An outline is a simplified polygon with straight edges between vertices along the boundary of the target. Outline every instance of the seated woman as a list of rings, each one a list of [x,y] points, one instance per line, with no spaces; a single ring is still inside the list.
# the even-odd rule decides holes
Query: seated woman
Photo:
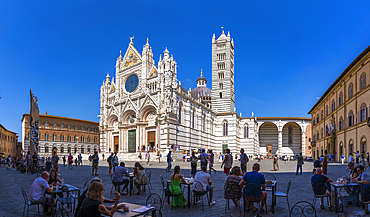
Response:
[[[133,169],[134,169],[134,175],[138,177],[134,180],[135,184],[135,185],[138,190],[137,194],[140,194],[141,192],[141,185],[146,185],[148,183],[148,179],[146,175],[145,174],[145,170],[143,166],[138,162],[136,162]]]
[[[92,182],[86,194],[86,198],[82,203],[80,210],[78,212],[77,216],[80,217],[100,217],[102,214],[108,216],[113,216],[115,212],[118,207],[119,199],[120,201],[121,196],[117,191],[115,194],[115,199],[114,197],[115,202],[112,208],[109,211],[107,208],[103,203],[104,197],[103,199],[103,194],[105,190],[104,185],[100,182]]]
[[[226,185],[224,197],[226,199],[232,199],[236,207],[239,205],[239,200],[240,200],[242,195],[241,190],[240,186],[239,188],[239,182],[240,184],[241,177],[238,177],[241,175],[240,171],[240,167],[236,166],[234,166],[231,171],[231,175],[228,176],[225,181],[225,185]]]
[[[57,183],[61,184],[62,182],[62,180],[57,176],[57,172],[55,170],[51,170],[48,183],[50,187],[54,187],[58,184]],[[63,193],[57,193],[57,195],[61,198],[63,198]]]
[[[181,181],[182,182],[186,183],[186,182],[181,174],[180,176],[180,166],[175,166],[174,171],[174,172],[171,176],[171,184],[169,188],[171,194],[175,195],[179,195],[180,196],[173,197],[172,204],[173,206],[177,206],[179,207],[184,206],[187,204],[187,200],[184,196],[184,195],[180,186]]]

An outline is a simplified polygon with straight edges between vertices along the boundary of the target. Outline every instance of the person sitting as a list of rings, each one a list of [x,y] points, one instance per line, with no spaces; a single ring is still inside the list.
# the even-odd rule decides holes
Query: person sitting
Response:
[[[78,202],[75,212],[74,217],[77,217],[82,204],[86,197],[87,191],[88,193],[89,188],[88,188],[81,194],[79,199]],[[102,183],[102,180],[100,178],[96,177],[95,177],[90,181],[90,185],[94,183],[94,182],[98,182]],[[116,199],[115,197],[113,200],[107,199],[103,197],[103,203],[115,203]],[[117,207],[119,209],[127,209],[125,204],[122,204]],[[113,206],[105,205],[108,210],[111,210]]]
[[[44,195],[46,190],[49,193],[53,191],[53,188],[48,186],[49,174],[49,173],[45,171],[43,172],[42,172],[41,176],[36,178],[32,184],[28,195],[28,199],[33,203],[38,204],[42,204],[51,203],[51,198],[46,198]],[[44,211],[45,213],[49,213],[48,206],[44,206]],[[54,203],[55,205],[55,200]]]
[[[185,198],[180,185],[181,182],[186,183],[186,182],[181,174],[180,176],[180,166],[175,166],[174,171],[174,172],[171,176],[171,184],[169,188],[170,193],[174,195],[178,195],[180,196],[173,197],[172,204],[172,206],[179,206],[177,207],[185,206],[187,203],[187,199]]]
[[[200,192],[210,193],[210,201],[209,205],[214,205],[216,202],[212,200],[213,198],[214,188],[212,185],[211,177],[207,172],[207,166],[203,166],[202,168],[201,166],[201,171],[197,173],[196,174],[194,178],[194,183],[197,182],[201,183],[202,187],[202,189],[195,189],[196,185],[193,185],[193,191]],[[199,200],[198,203],[200,202]],[[198,185],[197,186],[198,188]]]
[[[80,208],[78,212],[77,217],[100,217],[102,214],[108,216],[113,216],[115,212],[118,207],[119,199],[120,201],[121,195],[117,192],[115,193],[114,204],[111,208],[110,210],[103,204],[104,200],[103,194],[105,190],[104,185],[100,182],[96,181],[92,183],[91,184],[86,194],[86,198],[84,199]]]
[[[145,174],[145,170],[143,166],[138,162],[137,161],[134,165],[134,175],[138,177],[134,180],[135,185],[138,190],[137,194],[140,194],[141,192],[141,185],[146,185],[148,183],[148,179]]]
[[[55,187],[58,183],[61,184],[62,182],[62,181],[57,175],[57,174],[56,170],[52,169],[54,170],[51,170],[49,177],[48,183],[50,187]],[[63,198],[63,193],[61,192],[62,193],[58,193],[57,195],[62,198]]]
[[[239,206],[239,201],[241,198],[241,193],[240,188],[231,188],[233,187],[228,188],[228,186],[235,185],[239,185],[241,178],[239,177],[241,174],[240,167],[238,166],[234,166],[231,171],[231,175],[228,176],[225,181],[226,187],[225,192],[225,196],[223,196],[227,199],[232,198],[232,200],[237,208],[238,204]]]
[[[311,182],[313,183],[314,193],[315,195],[324,196],[331,196],[329,211],[330,210],[334,209],[335,195],[334,197],[335,192],[334,191],[330,191],[330,187],[327,184],[327,182],[333,182],[333,180],[328,178],[327,176],[323,175],[323,171],[320,167],[316,170],[316,174],[311,177]],[[324,199],[322,196],[320,203],[321,204],[320,207],[321,209],[325,209],[324,204],[323,206]]]
[[[349,162],[347,165],[347,166],[350,171],[350,177],[353,178],[357,178],[358,176],[357,168],[355,167],[353,162]]]
[[[362,184],[364,184],[363,189],[367,191],[367,195],[365,191],[362,198],[363,201],[370,201],[370,196],[369,191],[370,189],[368,189],[367,172],[364,171],[364,166],[360,165],[358,166],[357,167],[357,172],[358,176],[354,178],[352,178],[352,182]],[[361,188],[359,186],[355,186],[355,193],[354,191],[355,201],[356,205],[359,205],[359,193],[361,192]]]
[[[125,180],[124,176],[129,177],[129,173],[127,171],[125,167],[125,163],[124,162],[120,162],[120,166],[117,166],[114,173],[112,177],[112,182],[114,185],[116,192],[117,190],[117,186],[125,184],[122,190],[123,195],[128,193],[124,191],[128,187],[129,183],[129,180],[126,178]]]
[[[259,163],[254,163],[252,167],[252,171],[251,172],[247,172],[242,179],[238,185],[243,186],[247,184],[254,184],[258,186],[261,190],[261,191],[255,192],[253,188],[247,189],[245,189],[245,196],[253,201],[260,200],[261,202],[260,208],[260,212],[263,213],[264,209],[263,208],[267,200],[267,193],[265,192],[261,192],[265,191],[266,187],[265,186],[266,182],[264,177],[260,172],[259,174],[260,167]],[[252,208],[253,212],[254,212],[258,211],[257,210],[252,201],[252,203],[250,203],[250,208]]]

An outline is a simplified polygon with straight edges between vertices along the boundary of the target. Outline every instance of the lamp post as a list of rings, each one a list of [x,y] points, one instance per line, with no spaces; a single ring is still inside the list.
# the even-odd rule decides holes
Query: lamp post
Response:
[[[79,137],[76,137],[76,141],[77,143],[76,147],[76,151],[77,157],[79,155],[78,148],[78,143]]]

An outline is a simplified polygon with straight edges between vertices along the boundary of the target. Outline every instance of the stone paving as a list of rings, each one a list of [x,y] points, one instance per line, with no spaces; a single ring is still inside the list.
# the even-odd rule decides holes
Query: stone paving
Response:
[[[306,162],[303,166],[303,175],[299,176],[295,175],[296,162],[280,163],[280,171],[272,172],[272,160],[260,161],[262,174],[272,174],[276,176],[278,182],[277,191],[285,192],[289,179],[292,179],[292,185],[289,194],[290,208],[298,201],[308,201],[312,203],[313,194],[309,179],[312,175],[312,162]],[[9,171],[3,165],[0,168],[0,216],[22,216],[24,202],[20,189],[22,186],[28,194],[31,185],[36,176],[35,174],[22,174],[13,169]],[[220,164],[215,164],[215,168],[219,171],[215,174],[212,173],[212,179],[215,190],[214,200],[216,201],[216,205],[210,207],[206,204],[204,213],[200,205],[192,206],[191,209],[182,207],[174,207],[172,212],[170,205],[166,203],[162,209],[162,213],[166,216],[239,216],[239,211],[230,201],[230,208],[225,215],[225,200],[223,197],[223,183],[226,177],[221,170]],[[84,167],[76,167],[72,170],[68,170],[68,167],[60,166],[60,172],[66,183],[82,188],[84,183],[92,178],[91,173],[91,167],[86,160]],[[159,174],[166,179],[170,178],[171,173],[165,171],[166,163],[164,162],[159,163],[151,162],[150,166],[146,166],[143,161],[144,168],[152,170],[152,184],[153,188],[152,193],[157,193],[162,196]],[[106,189],[104,196],[108,198],[112,198],[115,196],[110,194],[112,187],[108,173],[107,162],[101,161],[99,168],[99,177],[102,178]],[[263,213],[262,216],[289,216],[288,208],[286,198],[277,198],[277,204],[274,215],[269,210],[269,214]],[[328,167],[328,177],[334,179],[349,174],[345,170],[346,166],[338,163],[331,163]],[[122,195],[120,202],[127,202],[145,205],[146,199],[149,195],[148,191],[142,195],[136,195],[130,196],[126,195]],[[364,209],[352,205],[345,208],[344,216],[361,216],[365,215]],[[180,162],[173,162],[173,165],[180,165],[182,174],[186,177],[190,177],[190,163]],[[338,216],[338,214],[327,210],[320,210],[318,200],[315,207],[319,216]],[[30,209],[30,216],[43,216],[37,214],[37,208],[33,205]],[[126,166],[131,172],[134,162],[126,162]],[[269,191],[268,196],[268,207],[270,210],[271,200],[271,194]],[[253,162],[248,162],[248,171],[250,171]],[[255,216],[255,213],[249,212],[244,216]]]

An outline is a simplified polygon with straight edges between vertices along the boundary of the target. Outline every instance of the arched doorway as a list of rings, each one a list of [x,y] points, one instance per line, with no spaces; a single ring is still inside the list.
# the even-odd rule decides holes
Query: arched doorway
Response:
[[[270,149],[271,151],[271,156],[275,154],[278,149],[278,129],[276,125],[274,123],[270,122],[265,122],[260,126],[259,133],[260,152],[261,154],[266,156],[270,154],[268,152]],[[268,147],[268,144],[270,148],[268,151]]]
[[[289,122],[284,125],[282,132],[282,154],[283,156],[288,155],[286,156],[298,155],[301,151],[302,153],[302,144],[301,129],[299,125],[294,122]]]
[[[52,156],[59,154],[58,153],[57,147],[53,147],[52,150]]]

